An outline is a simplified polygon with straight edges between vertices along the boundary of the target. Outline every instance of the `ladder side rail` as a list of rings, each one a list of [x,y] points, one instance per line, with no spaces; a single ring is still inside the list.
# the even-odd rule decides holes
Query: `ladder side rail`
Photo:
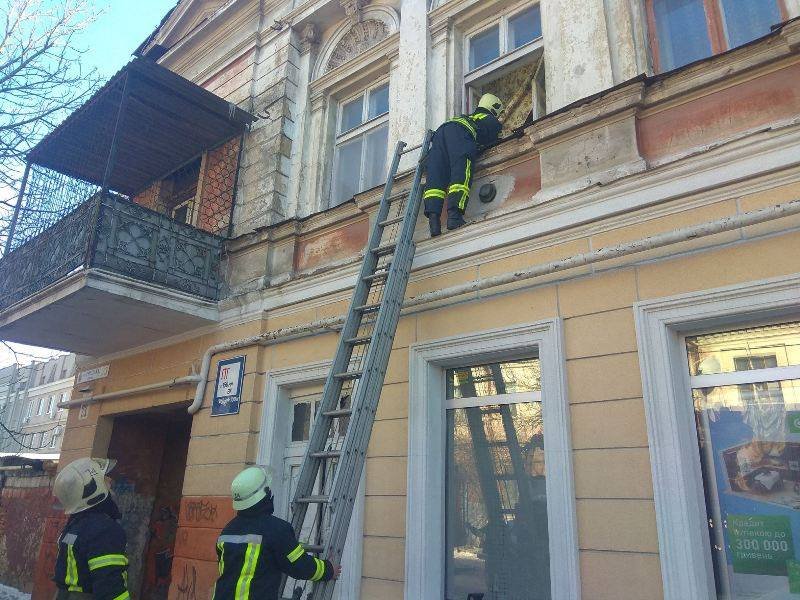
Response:
[[[520,503],[529,510],[533,508],[533,494],[525,467],[518,436],[509,405],[505,403],[499,407],[510,457],[517,484]],[[507,392],[501,369],[498,364],[491,364],[490,369],[495,385],[496,392],[501,395]]]
[[[355,308],[364,304],[369,294],[370,286],[364,278],[374,272],[379,259],[370,250],[380,244],[382,233],[379,223],[386,218],[389,212],[391,192],[405,143],[399,140],[396,147],[391,169],[385,185],[383,195],[378,212],[365,252],[365,257],[358,277],[345,324],[341,331],[335,357],[324,387],[319,409],[312,427],[307,451],[302,464],[292,504],[292,516],[291,525],[299,537],[309,505],[296,501],[300,498],[311,494],[320,466],[325,461],[311,456],[312,452],[320,451],[325,445],[334,417],[327,416],[323,413],[334,409],[338,403],[343,383],[334,375],[345,371],[349,364],[353,348],[346,343],[347,339],[354,337],[360,327],[362,315]]]
[[[402,229],[397,241],[397,251],[392,262],[382,304],[377,317],[373,335],[373,343],[370,344],[365,362],[365,371],[352,403],[354,410],[344,443],[342,458],[339,462],[334,480],[330,506],[335,515],[325,546],[325,555],[340,560],[348,531],[360,479],[366,458],[366,453],[383,384],[413,260],[415,248],[413,237],[422,195],[421,184],[425,152],[433,132],[428,131],[423,143],[423,155],[419,161],[405,211]],[[313,600],[331,600],[335,587],[335,581],[317,583],[312,594]]]
[[[406,208],[403,227],[398,238],[397,253],[393,259],[384,294],[384,300],[378,315],[373,333],[373,340],[369,347],[365,363],[365,370],[352,403],[354,411],[343,448],[344,459],[355,449],[366,450],[383,381],[406,287],[414,252],[413,237],[421,195],[422,165],[418,165]],[[343,482],[355,479],[353,473],[357,470],[360,476],[359,463],[341,459],[337,470],[336,479]],[[334,492],[331,496],[331,507],[335,509],[338,498]],[[337,487],[335,480],[334,490],[345,490],[341,485]]]

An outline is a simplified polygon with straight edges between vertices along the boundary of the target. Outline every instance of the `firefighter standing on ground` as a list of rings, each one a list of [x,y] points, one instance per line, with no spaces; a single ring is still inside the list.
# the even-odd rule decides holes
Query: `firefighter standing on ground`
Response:
[[[233,508],[237,511],[237,516],[225,526],[217,542],[219,574],[212,600],[277,600],[279,587],[283,573],[295,579],[322,581],[338,578],[341,569],[328,561],[313,557],[298,542],[290,523],[273,516],[273,498],[270,488],[271,478],[267,470],[261,467],[249,467],[236,476],[232,483]]]
[[[503,126],[498,119],[503,110],[502,100],[491,94],[485,94],[481,98],[477,109],[474,113],[457,117],[446,122],[435,132],[427,161],[427,183],[424,195],[425,213],[429,220],[430,232],[433,238],[441,233],[440,216],[446,198],[447,201],[447,230],[459,228],[465,224],[463,215],[468,201],[472,176],[472,165],[481,149],[495,142]]]
[[[56,600],[79,600],[92,598],[96,600],[128,600],[127,575],[126,536],[118,521],[121,517],[120,511],[111,496],[107,474],[116,462],[108,459],[82,458],[67,465],[57,476],[52,489],[69,518],[59,538],[54,580],[58,588]]]

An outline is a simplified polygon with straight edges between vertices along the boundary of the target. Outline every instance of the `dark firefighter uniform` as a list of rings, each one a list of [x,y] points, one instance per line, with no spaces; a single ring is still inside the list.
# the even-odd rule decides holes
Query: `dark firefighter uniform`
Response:
[[[58,588],[58,600],[66,600],[92,597],[96,600],[126,600],[130,598],[127,586],[127,576],[128,560],[125,553],[126,547],[126,536],[120,524],[104,510],[90,510],[72,515],[58,540],[58,554],[56,563],[54,580]]]
[[[445,199],[447,200],[448,229],[454,229],[464,224],[463,215],[468,202],[472,176],[472,166],[480,151],[497,140],[502,127],[500,121],[488,110],[480,108],[473,113],[454,118],[441,125],[435,133],[427,161],[427,179],[426,190],[424,194],[425,214],[430,218],[435,215],[437,224]],[[438,235],[433,230],[432,222],[432,235]]]
[[[330,562],[309,555],[298,542],[289,523],[272,515],[272,504],[271,500],[240,512],[224,529],[217,542],[219,575],[212,600],[277,600],[279,587],[283,573],[295,579],[317,581],[330,580],[333,576],[333,568]]]

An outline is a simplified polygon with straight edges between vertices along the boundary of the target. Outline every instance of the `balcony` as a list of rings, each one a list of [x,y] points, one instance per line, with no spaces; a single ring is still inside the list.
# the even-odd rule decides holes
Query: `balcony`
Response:
[[[121,71],[88,102],[31,151],[11,229],[0,264],[0,339],[100,356],[164,339],[215,322],[221,289],[219,266],[234,207],[236,176],[242,136],[252,117],[221,99],[153,63],[140,58]]]

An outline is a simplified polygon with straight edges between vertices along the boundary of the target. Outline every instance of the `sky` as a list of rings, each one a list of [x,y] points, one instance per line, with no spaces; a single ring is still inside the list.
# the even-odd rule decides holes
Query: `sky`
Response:
[[[102,13],[95,22],[80,34],[79,45],[85,48],[84,61],[86,67],[96,69],[102,79],[108,79],[129,61],[132,53],[150,34],[160,22],[164,15],[175,5],[177,0],[95,0],[95,4]],[[18,361],[23,364],[60,354],[60,352],[16,344],[8,344],[17,352],[17,356],[4,344],[0,344],[0,368]]]
[[[82,35],[81,44],[87,48],[87,52],[84,56],[87,66],[96,67],[103,78],[110,77],[130,60],[132,52],[148,37],[168,11],[175,6],[177,0],[95,0],[96,5],[103,13]]]

